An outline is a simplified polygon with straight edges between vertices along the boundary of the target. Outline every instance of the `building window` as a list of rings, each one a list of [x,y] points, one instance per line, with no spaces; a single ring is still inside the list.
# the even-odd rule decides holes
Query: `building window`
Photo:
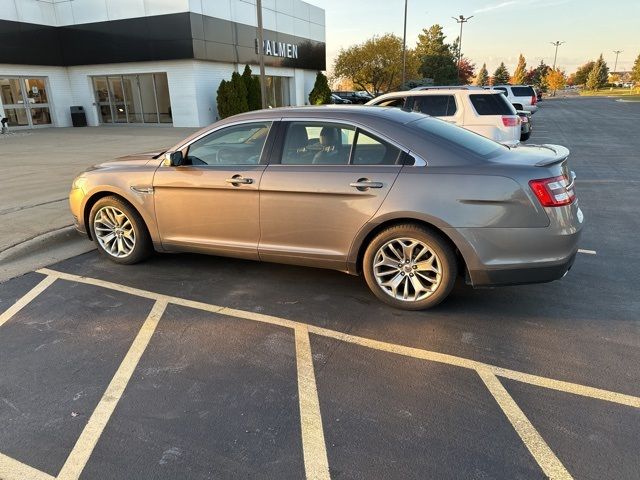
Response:
[[[51,125],[51,117],[49,107],[47,90],[45,78],[11,77],[0,78],[0,112],[4,110],[4,116],[8,118],[8,125],[12,127],[32,127],[42,125]]]
[[[172,123],[168,82],[166,73],[113,75],[92,77],[93,86],[100,123],[106,124],[119,123]]]
[[[272,108],[290,105],[289,77],[265,76],[265,80],[266,100],[267,106]]]

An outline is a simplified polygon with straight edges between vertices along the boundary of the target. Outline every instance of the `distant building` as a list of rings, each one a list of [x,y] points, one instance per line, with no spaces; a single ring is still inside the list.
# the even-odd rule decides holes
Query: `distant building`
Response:
[[[257,15],[255,3],[242,0],[47,0],[9,0],[2,3],[0,14],[0,114],[4,113],[11,127],[71,126],[70,106],[83,106],[89,125],[112,124],[171,124],[175,126],[205,126],[217,118],[216,91],[222,79],[229,79],[233,71],[241,71],[247,63],[258,73]],[[269,106],[305,105],[317,71],[326,69],[324,10],[300,0],[263,1],[264,44],[267,97]]]

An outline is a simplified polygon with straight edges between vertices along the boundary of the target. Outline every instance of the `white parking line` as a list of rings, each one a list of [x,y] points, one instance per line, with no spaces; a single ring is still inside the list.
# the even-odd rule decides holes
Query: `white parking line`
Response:
[[[595,255],[598,253],[594,250],[580,249],[578,249],[578,253],[594,255]]]
[[[481,368],[476,371],[522,440],[525,445],[548,478],[551,480],[571,480],[572,477],[538,432],[501,383],[494,373],[487,369]]]
[[[301,327],[295,327],[295,333],[296,355],[300,413],[303,450],[306,478],[316,480],[329,480],[330,478],[324,434],[314,370],[308,329]]]
[[[150,340],[167,305],[167,301],[157,300],[118,369],[86,425],[57,477],[57,480],[78,480],[88,460],[125,389],[138,363]]]
[[[209,312],[291,328],[295,331],[297,369],[305,470],[308,479],[328,480],[330,476],[309,338],[310,333],[378,350],[475,370],[479,375],[517,432],[544,472],[552,479],[571,479],[570,475],[509,394],[497,377],[509,378],[528,384],[633,407],[640,408],[640,397],[620,393],[534,375],[503,368],[461,357],[364,338],[287,319],[169,296],[98,279],[80,276],[47,269],[37,270],[48,277],[0,316],[4,323],[57,279],[93,285],[157,301],[91,417],[57,478],[59,480],[77,480],[88,460],[152,336],[159,321],[168,303],[204,310]],[[5,469],[15,475],[7,479],[32,478],[39,480],[52,480],[51,475],[35,470],[33,475],[26,474],[33,468],[0,454],[0,472]]]
[[[47,276],[26,294],[15,302],[13,305],[0,315],[0,327],[10,319],[55,281],[57,279],[52,276]]]
[[[48,474],[0,453],[0,479],[5,480],[55,480],[55,478]]]

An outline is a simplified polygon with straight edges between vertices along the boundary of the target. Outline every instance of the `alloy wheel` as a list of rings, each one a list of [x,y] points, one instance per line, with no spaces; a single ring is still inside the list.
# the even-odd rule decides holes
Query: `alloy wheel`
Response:
[[[401,301],[412,302],[420,301],[430,296],[436,291],[442,280],[441,262],[434,250],[424,242],[411,238],[397,238],[387,242],[378,249],[374,257],[373,266],[373,273],[378,284],[384,292],[393,298]]]
[[[110,255],[117,258],[127,257],[134,250],[136,242],[136,237],[134,228],[129,218],[118,208],[111,206],[105,206],[98,211],[94,218],[94,231],[97,239],[101,247]]]

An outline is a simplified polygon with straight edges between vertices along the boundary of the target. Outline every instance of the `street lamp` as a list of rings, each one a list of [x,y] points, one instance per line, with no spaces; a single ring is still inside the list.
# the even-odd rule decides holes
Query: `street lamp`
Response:
[[[405,0],[404,17],[404,25],[403,42],[402,65],[402,86],[404,86],[406,81],[406,42],[407,20],[407,14],[408,0]]]
[[[462,36],[463,24],[470,20],[474,16],[465,17],[460,14],[458,18],[452,17],[456,22],[460,24],[459,44],[458,61],[458,66],[457,75],[459,82],[460,80],[461,55],[462,49]]]
[[[258,31],[258,50],[260,70],[260,83],[262,110],[267,108],[265,73],[264,56],[264,37],[263,32],[262,9],[261,0],[256,0]]]
[[[549,42],[556,47],[555,50],[554,60],[552,69],[555,70],[556,64],[558,47],[566,42],[562,41],[557,41],[555,42]]]
[[[616,73],[617,71],[617,66],[618,56],[621,52],[622,54],[622,50],[616,50],[612,52],[616,54],[616,57],[613,72],[611,73]]]

